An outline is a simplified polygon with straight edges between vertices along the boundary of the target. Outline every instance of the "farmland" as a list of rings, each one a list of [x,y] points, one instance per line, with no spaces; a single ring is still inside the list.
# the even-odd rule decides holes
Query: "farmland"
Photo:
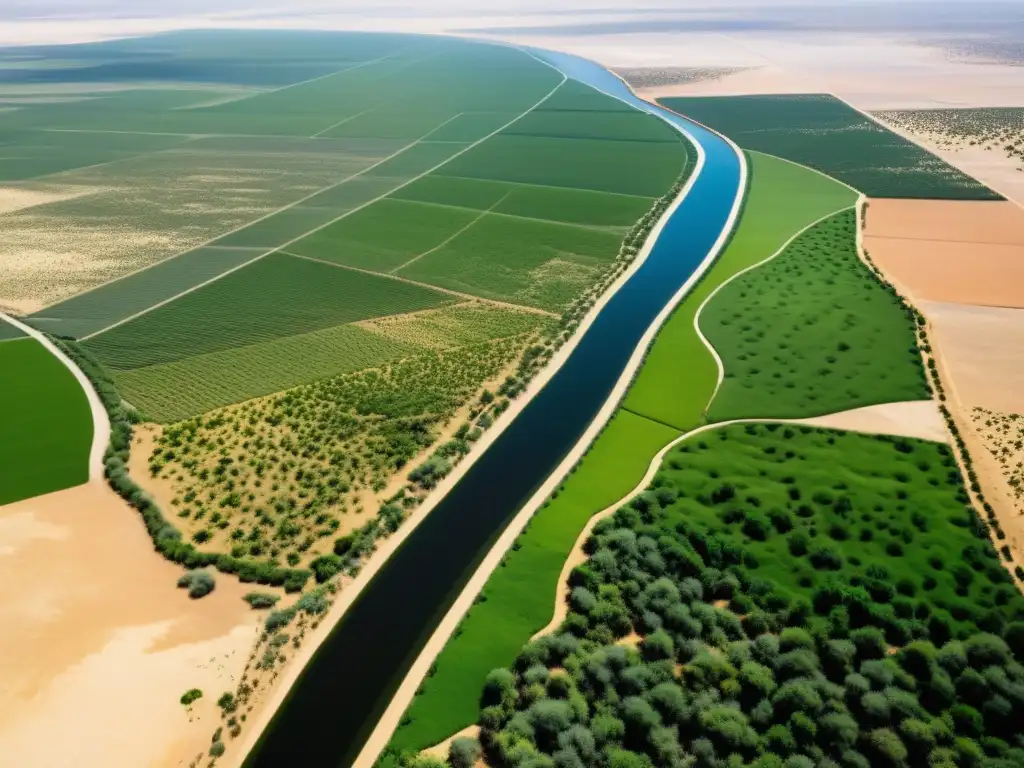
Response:
[[[229,552],[235,557],[268,557],[295,566],[335,552],[335,540],[375,520],[378,510],[377,496],[390,487],[389,498],[402,489],[403,478],[396,473],[414,469],[459,411],[487,384],[495,390],[530,339],[529,334],[412,356],[390,365],[326,379],[177,423],[164,429],[149,460],[149,472],[172,496],[166,508],[174,511],[182,528],[203,551]],[[473,422],[492,409],[478,402],[463,415],[464,426],[429,467],[441,477],[481,433]],[[396,529],[416,500],[416,493],[431,488],[433,480],[413,482],[394,504],[391,526]],[[354,541],[350,536],[339,554],[347,554]]]
[[[746,148],[780,156],[822,171],[872,197],[966,199],[979,200],[1000,199],[999,195],[918,146],[888,130],[834,97],[825,95],[775,95],[663,99],[665,105],[725,133]]]
[[[3,333],[9,325],[0,319],[0,387],[0,424],[3,430],[0,445],[0,505],[85,483],[89,477],[89,455],[92,442],[93,426],[89,405],[81,386],[71,373],[54,355],[35,339],[14,337],[13,333]]]
[[[856,254],[856,215],[848,210],[820,223],[803,234],[773,261],[736,279],[723,289],[700,315],[701,328],[724,362],[725,378],[707,415],[711,421],[756,417],[801,417],[825,414],[878,403],[928,399],[928,390],[915,340],[914,320],[895,295],[878,283]]]
[[[271,77],[264,67],[241,55],[247,33],[189,32],[162,36],[150,68],[160,87],[134,81],[100,87],[74,68],[10,70],[17,87],[37,90],[40,100],[12,114],[11,144],[44,161],[46,145],[82,145],[66,168],[11,168],[22,203],[6,215],[10,239],[0,252],[7,287],[0,285],[0,303],[32,314],[28,321],[47,332],[82,340],[144,416],[167,422],[330,376],[379,366],[417,353],[419,347],[364,332],[358,323],[483,299],[542,330],[557,333],[549,319],[578,317],[581,307],[636,251],[622,245],[637,223],[687,173],[694,161],[681,136],[661,121],[572,80],[519,50],[438,38],[380,35],[327,35],[288,32],[272,46],[284,70]],[[125,41],[83,46],[95,60],[90,76],[113,79],[138,52],[134,44]],[[182,73],[208,69],[215,49],[224,82],[182,82]],[[82,91],[77,101],[51,101],[44,96],[56,87]],[[490,79],[500,72],[504,88],[496,94]],[[280,82],[290,67],[298,79]]]

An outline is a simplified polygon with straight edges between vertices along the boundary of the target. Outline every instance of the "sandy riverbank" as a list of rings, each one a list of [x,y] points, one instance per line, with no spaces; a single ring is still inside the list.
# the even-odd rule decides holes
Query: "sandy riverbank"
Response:
[[[0,754],[17,768],[109,768],[113,766],[181,767],[207,749],[219,719],[215,698],[234,687],[256,637],[258,616],[240,599],[248,589],[229,578],[219,577],[213,594],[196,601],[174,585],[182,570],[155,554],[137,513],[100,482],[95,482],[0,508],[0,580],[6,587],[0,597],[0,617],[19,631],[0,634],[0,677],[4,694],[0,699]],[[194,686],[205,694],[188,712],[178,701],[183,693]]]

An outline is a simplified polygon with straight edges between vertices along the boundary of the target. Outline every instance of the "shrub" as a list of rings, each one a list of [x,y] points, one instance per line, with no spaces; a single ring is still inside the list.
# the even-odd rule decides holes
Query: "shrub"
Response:
[[[182,575],[177,582],[178,588],[188,588],[188,593],[190,598],[197,599],[201,598],[212,592],[215,587],[215,580],[212,574],[204,570],[191,570]]]
[[[243,598],[253,609],[266,609],[274,607],[281,597],[269,593],[257,592],[251,592],[246,594]]]
[[[185,692],[180,698],[180,703],[186,706],[189,706],[203,696],[203,692],[196,687]]]
[[[481,757],[482,751],[479,743],[475,738],[460,737],[452,741],[449,752],[448,761],[451,768],[472,768]]]
[[[223,755],[225,751],[225,746],[223,742],[219,740],[213,742],[209,750],[209,755],[215,758],[219,757]]]

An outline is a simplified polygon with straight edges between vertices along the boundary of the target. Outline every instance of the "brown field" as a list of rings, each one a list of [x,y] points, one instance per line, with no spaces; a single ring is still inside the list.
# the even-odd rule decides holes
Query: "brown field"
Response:
[[[905,289],[917,301],[945,302],[1003,307],[1024,307],[1024,211],[1010,202],[934,201],[926,200],[876,200],[870,202],[866,219],[865,248],[881,269]]]
[[[141,766],[167,767],[183,765],[208,748],[210,736],[220,722],[216,698],[234,688],[256,638],[258,615],[240,599],[250,589],[234,580],[218,576],[215,592],[200,600],[192,600],[174,585],[182,570],[155,554],[138,515],[101,483],[93,483],[0,508],[0,580],[6,586],[0,599],[0,614],[6,627],[19,627],[19,631],[0,633],[0,750],[5,764],[22,768]],[[188,711],[178,700],[192,686],[205,693]]]

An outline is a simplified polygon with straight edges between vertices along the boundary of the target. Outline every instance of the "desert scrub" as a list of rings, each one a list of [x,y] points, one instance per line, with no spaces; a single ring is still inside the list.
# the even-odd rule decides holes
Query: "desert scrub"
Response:
[[[333,540],[368,523],[384,500],[395,493],[403,470],[435,443],[445,427],[465,404],[475,401],[486,383],[503,375],[519,360],[530,360],[532,333],[450,350],[421,354],[385,367],[336,377],[167,426],[148,461],[151,474],[172,481],[177,494],[172,502],[188,538],[198,550],[253,558],[296,567],[330,553]]]
[[[185,706],[189,706],[203,696],[203,692],[196,687],[185,692],[180,698],[180,703]]]
[[[1020,169],[1024,171],[1024,108],[978,108],[974,109],[936,109],[893,111],[882,111],[874,113],[881,120],[907,132],[931,142],[940,148],[954,151],[968,147],[979,147],[1002,154],[1020,164]]]
[[[930,396],[916,343],[916,323],[913,310],[863,264],[857,256],[854,211],[844,211],[808,229],[773,260],[735,279],[707,304],[700,316],[700,327],[723,360],[724,378],[707,416],[712,421],[754,417],[809,417],[878,403],[924,399]]]
[[[1001,469],[1016,514],[1024,516],[1024,417],[1020,414],[1009,414],[995,412],[976,406],[971,412],[970,416],[987,449],[993,456]]]

